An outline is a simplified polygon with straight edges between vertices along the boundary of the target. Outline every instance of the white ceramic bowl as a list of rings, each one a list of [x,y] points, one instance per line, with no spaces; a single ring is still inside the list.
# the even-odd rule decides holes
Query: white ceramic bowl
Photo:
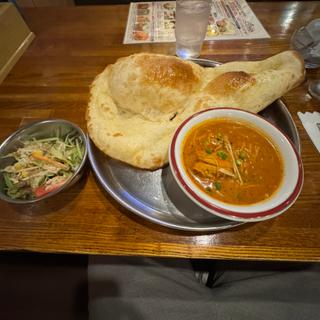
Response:
[[[216,215],[230,220],[239,221],[260,221],[269,219],[278,215],[285,211],[295,202],[301,191],[303,183],[303,168],[301,158],[291,141],[275,126],[260,116],[243,110],[228,108],[216,108],[202,111],[193,115],[187,119],[179,126],[174,135],[169,150],[169,158],[171,170],[177,183],[187,196],[202,208]],[[256,128],[270,138],[279,151],[283,160],[284,170],[284,175],[281,184],[277,190],[269,199],[249,205],[235,205],[222,202],[211,197],[197,187],[188,176],[185,171],[181,158],[182,150],[182,144],[187,133],[196,125],[206,120],[216,118],[223,118],[232,120],[245,122]]]

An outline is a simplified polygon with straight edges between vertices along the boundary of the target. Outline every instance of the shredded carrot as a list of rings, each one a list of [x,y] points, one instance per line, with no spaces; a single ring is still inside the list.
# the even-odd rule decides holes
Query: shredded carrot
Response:
[[[31,153],[32,157],[38,160],[46,162],[51,164],[58,168],[65,170],[68,170],[69,168],[69,166],[54,160],[43,155],[42,151],[38,150],[40,151],[35,151]]]

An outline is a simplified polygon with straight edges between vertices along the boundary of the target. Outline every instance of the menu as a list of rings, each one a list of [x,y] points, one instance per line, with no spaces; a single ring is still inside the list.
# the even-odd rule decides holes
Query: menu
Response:
[[[175,42],[175,36],[174,32],[175,26],[175,1],[160,1],[158,2],[142,2],[130,3],[130,7],[129,12],[124,40],[124,44],[138,43]],[[252,39],[263,38],[271,38],[268,34],[245,0],[213,0],[209,20],[208,28],[205,40]]]

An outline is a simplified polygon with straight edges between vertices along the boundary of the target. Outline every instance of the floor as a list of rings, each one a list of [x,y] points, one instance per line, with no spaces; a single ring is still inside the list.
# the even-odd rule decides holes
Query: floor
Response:
[[[88,319],[87,304],[87,256],[75,255],[63,255],[20,253],[0,253],[0,319],[4,320],[8,319],[13,320],[19,319],[46,320],[56,319],[63,320],[67,319],[71,320],[75,319],[80,320]]]

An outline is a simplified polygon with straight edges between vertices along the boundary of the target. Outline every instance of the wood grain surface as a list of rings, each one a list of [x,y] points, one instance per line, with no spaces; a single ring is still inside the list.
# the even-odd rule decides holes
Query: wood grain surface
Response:
[[[61,252],[118,255],[137,255],[228,259],[320,261],[320,156],[308,137],[297,116],[297,111],[320,111],[320,102],[313,99],[307,92],[307,81],[320,77],[319,69],[307,71],[307,80],[299,87],[286,94],[283,98],[294,119],[300,134],[305,175],[304,187],[298,200],[286,213],[274,219],[259,223],[247,224],[226,232],[198,234],[173,230],[146,221],[123,208],[101,189],[89,167],[81,181],[66,192],[35,205],[21,206],[0,202],[0,250],[27,250],[41,252]],[[141,51],[170,54],[174,54],[174,43],[127,45],[122,45],[128,12],[128,5],[116,6],[37,8],[23,9],[24,17],[31,30],[36,34],[36,38],[0,87],[0,139],[2,140],[20,126],[32,120],[50,118],[62,118],[75,122],[85,129],[84,117],[88,98],[89,86],[96,75],[117,58]],[[294,30],[320,15],[319,1],[309,2],[266,2],[250,3],[251,7],[270,34],[271,39],[206,42],[203,48],[202,57],[224,62],[236,60],[258,60],[290,48],[290,38]]]

